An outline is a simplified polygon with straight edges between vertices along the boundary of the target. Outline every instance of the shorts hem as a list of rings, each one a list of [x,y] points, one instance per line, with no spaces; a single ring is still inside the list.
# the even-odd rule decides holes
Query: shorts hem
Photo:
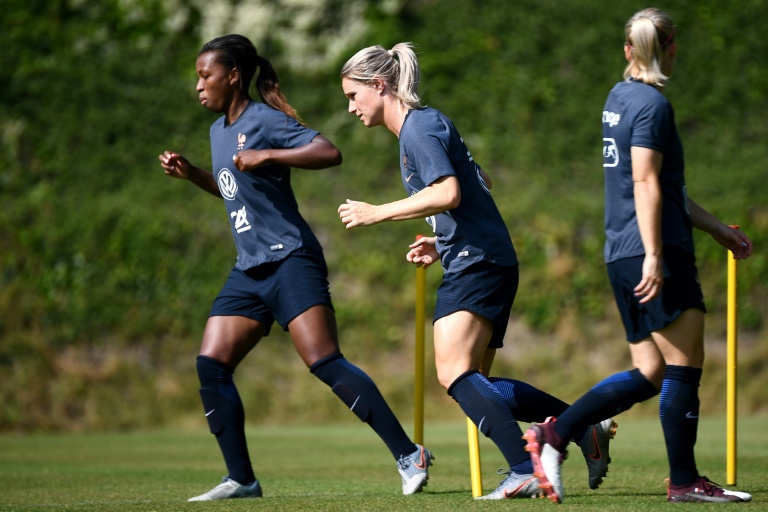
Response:
[[[671,315],[665,318],[663,322],[659,322],[658,325],[651,327],[642,333],[648,332],[644,335],[639,334],[632,336],[627,332],[627,341],[630,343],[637,343],[652,336],[653,333],[665,328],[670,325],[686,311],[690,309],[697,309],[706,314],[706,309],[698,306],[692,306],[685,309],[676,311]]]
[[[500,311],[495,314],[497,315],[489,315],[488,309],[472,304],[458,304],[453,308],[444,308],[439,312],[435,311],[433,318],[433,324],[438,320],[454,313],[461,311],[468,311],[481,316],[489,321],[493,322],[494,317],[501,313]]]
[[[320,300],[308,305],[302,309],[294,315],[289,319],[285,321],[285,326],[280,322],[276,320],[277,323],[282,327],[285,332],[289,332],[288,326],[293,320],[307,311],[311,308],[320,305],[327,306],[331,311],[335,313],[332,303]]]

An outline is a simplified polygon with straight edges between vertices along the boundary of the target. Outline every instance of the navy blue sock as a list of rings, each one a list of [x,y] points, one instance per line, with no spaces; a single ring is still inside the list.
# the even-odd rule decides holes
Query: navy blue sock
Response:
[[[554,440],[555,447],[562,450],[567,443],[562,439],[571,439],[573,433],[579,429],[599,422],[629,409],[635,404],[646,400],[654,396],[659,392],[652,383],[645,378],[639,370],[634,370],[617,373],[596,384],[593,388],[580,398],[558,417],[554,429],[560,440]]]
[[[245,419],[243,406],[233,380],[233,370],[225,364],[208,357],[200,355],[197,359],[196,366],[201,386],[200,393],[205,413],[211,433],[215,435],[226,464],[230,478],[243,485],[248,485],[255,480],[245,437],[244,424]]]
[[[480,432],[492,440],[500,450],[513,471],[528,474],[533,473],[529,455],[524,449],[526,443],[522,439],[522,432],[516,420],[502,395],[494,384],[477,371],[469,371],[458,377],[451,385],[448,390],[448,394],[458,403],[466,415],[477,425]]]
[[[493,383],[502,395],[516,420],[529,423],[542,423],[550,416],[558,417],[568,408],[569,404],[547,393],[542,391],[527,383],[513,379],[497,377],[489,377],[489,381]],[[581,441],[587,430],[586,426],[573,433],[573,439],[577,442]]]
[[[363,422],[368,423],[386,445],[396,460],[417,450],[416,445],[410,440],[373,381],[366,373],[346,360],[342,354],[338,353],[322,359],[310,367],[310,372],[333,389],[332,390]]]
[[[694,455],[694,448],[697,438],[699,403],[698,390],[702,374],[702,369],[690,367],[668,365],[665,372],[659,404],[659,411],[661,423],[664,434],[670,468],[670,478],[673,485],[685,485],[695,480],[699,476]]]

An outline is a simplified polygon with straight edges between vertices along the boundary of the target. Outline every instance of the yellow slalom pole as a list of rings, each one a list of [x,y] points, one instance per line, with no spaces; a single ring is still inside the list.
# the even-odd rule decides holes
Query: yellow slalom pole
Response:
[[[471,484],[473,499],[482,496],[482,480],[480,454],[478,429],[469,417],[467,423],[468,440],[470,464],[470,470]]]
[[[736,485],[736,467],[737,457],[736,452],[737,430],[737,388],[736,384],[737,376],[737,262],[732,253],[728,250],[727,295],[727,423],[726,434],[727,462],[726,467],[727,485]],[[737,229],[739,226],[731,226]]]
[[[414,421],[414,443],[423,444],[424,407],[424,384],[425,350],[426,295],[426,270],[422,267],[418,267],[416,273],[415,348]],[[482,495],[482,481],[478,430],[472,421],[467,417],[468,444],[469,448],[471,483],[473,497],[478,497]],[[424,235],[417,235],[416,240],[420,239]]]
[[[414,395],[414,442],[423,446],[424,408],[424,383],[425,361],[425,332],[426,310],[426,270],[422,267],[416,268],[416,298],[415,321],[415,355],[414,360],[415,364]],[[416,240],[422,238],[422,235],[417,235]]]

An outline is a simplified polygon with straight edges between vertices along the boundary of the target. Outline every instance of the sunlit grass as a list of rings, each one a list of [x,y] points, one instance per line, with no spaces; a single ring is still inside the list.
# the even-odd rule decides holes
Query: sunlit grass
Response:
[[[437,455],[430,482],[422,494],[404,498],[394,461],[373,433],[364,425],[281,427],[251,428],[248,432],[251,455],[266,496],[259,500],[232,500],[208,503],[186,503],[186,499],[216,485],[225,471],[214,439],[204,431],[166,431],[64,435],[0,436],[0,511],[97,511],[246,510],[293,511],[401,510],[438,511],[475,509],[487,510],[511,507],[527,510],[544,510],[556,506],[544,500],[523,500],[511,502],[474,502],[471,495],[465,425],[459,422],[451,425],[426,426],[425,442]],[[619,418],[619,432],[612,446],[613,465],[600,491],[590,491],[580,452],[574,449],[564,467],[566,501],[560,508],[586,510],[655,510],[666,505],[663,482],[667,469],[660,425],[650,418]],[[768,442],[762,434],[765,417],[739,419],[738,488],[753,493],[754,503],[741,505],[761,510],[768,495],[765,482],[768,475]],[[725,485],[725,419],[705,418],[701,423],[697,452],[700,472]],[[481,441],[484,492],[491,492],[501,478],[494,472],[503,465],[502,457],[485,437]]]

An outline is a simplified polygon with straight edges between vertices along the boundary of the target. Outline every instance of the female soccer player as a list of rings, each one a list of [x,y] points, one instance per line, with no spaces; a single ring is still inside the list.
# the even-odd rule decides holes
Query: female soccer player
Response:
[[[501,347],[518,284],[518,260],[506,226],[490,194],[491,180],[474,161],[453,123],[439,111],[421,106],[418,94],[419,70],[416,57],[409,43],[400,43],[388,51],[379,46],[365,48],[350,58],[341,70],[342,88],[349,101],[349,112],[355,115],[368,127],[383,125],[399,138],[401,177],[409,198],[381,205],[349,200],[338,207],[340,218],[348,229],[377,223],[426,217],[437,236],[422,238],[411,245],[406,257],[409,262],[425,268],[440,259],[445,271],[443,281],[438,290],[434,322],[434,342],[438,380],[482,433],[494,441],[509,465],[508,475],[494,492],[483,498],[490,499],[539,496],[540,491],[517,421],[541,421],[554,411],[566,409],[567,404],[523,382],[498,378],[487,378],[497,348]],[[608,445],[615,432],[615,425],[611,419],[592,426],[585,426],[572,436],[580,443],[588,464],[590,488],[597,488],[606,474],[609,461]]]
[[[201,189],[224,200],[238,253],[237,261],[211,309],[197,361],[202,402],[211,433],[215,434],[229,473],[217,487],[188,501],[262,496],[262,489],[252,470],[244,432],[244,409],[232,377],[237,366],[269,331],[274,321],[288,332],[303,362],[363,421],[369,424],[394,455],[402,481],[403,495],[418,493],[427,482],[432,453],[409,439],[372,380],[363,371],[347,361],[340,352],[335,317],[328,288],[326,264],[320,244],[300,214],[290,183],[290,168],[319,169],[337,165],[342,161],[339,150],[319,133],[305,126],[280,91],[277,77],[269,61],[259,55],[251,42],[241,35],[227,35],[204,44],[196,62],[200,103],[213,112],[224,114],[210,128],[213,173],[195,166],[178,153],[166,151],[158,157],[167,176],[190,180]],[[264,103],[253,101],[248,89],[258,68],[255,84]]]
[[[634,369],[610,376],[591,389],[560,416],[529,428],[526,435],[541,486],[551,500],[561,502],[564,494],[559,470],[566,441],[582,425],[589,424],[626,409],[661,392],[659,410],[670,466],[667,500],[671,502],[717,502],[750,501],[750,494],[726,490],[699,474],[694,456],[699,410],[698,392],[704,356],[703,332],[705,307],[695,264],[692,227],[704,230],[740,260],[749,256],[753,247],[748,237],[738,230],[725,225],[686,196],[683,150],[675,125],[673,109],[661,92],[672,71],[677,51],[674,26],[668,15],[657,9],[646,9],[635,14],[627,23],[624,53],[628,63],[622,80],[610,91],[603,113],[605,192],[605,256],[610,280],[626,332]]]

